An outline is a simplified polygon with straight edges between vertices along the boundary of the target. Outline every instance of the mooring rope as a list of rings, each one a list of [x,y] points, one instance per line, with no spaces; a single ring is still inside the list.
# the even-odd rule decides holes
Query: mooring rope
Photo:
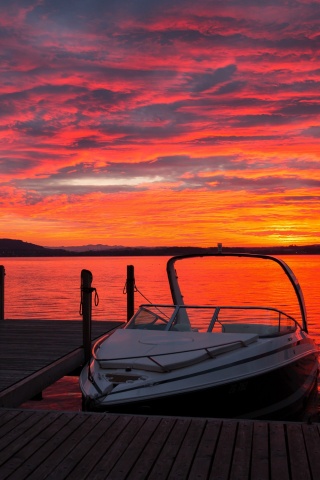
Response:
[[[134,291],[135,292],[139,293],[151,306],[152,304],[152,302],[137,288],[135,282],[133,287]],[[162,311],[159,307],[156,307],[156,311],[157,310],[165,317],[169,319],[171,317],[167,313]],[[127,292],[127,283],[126,281],[123,290],[123,294],[126,294]]]
[[[99,298],[98,293],[96,288],[90,287],[81,287],[81,297],[79,310],[79,314],[82,315],[83,311],[82,312],[83,304],[83,293],[91,293],[95,292],[94,299],[94,305],[97,306],[99,305]]]
[[[138,289],[135,283],[134,282],[133,291],[138,293],[150,304],[152,304],[152,302]],[[126,280],[123,290],[123,294],[126,294],[127,292],[127,282]]]

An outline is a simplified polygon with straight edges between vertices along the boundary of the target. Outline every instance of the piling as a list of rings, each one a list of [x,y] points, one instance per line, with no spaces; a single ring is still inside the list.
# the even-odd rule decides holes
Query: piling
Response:
[[[91,271],[83,269],[81,272],[81,300],[83,323],[83,337],[84,359],[84,363],[86,363],[90,360],[91,356],[91,331],[92,309],[92,293],[94,290],[92,287],[92,281],[93,277]]]
[[[128,322],[133,315],[134,313],[134,293],[135,285],[134,270],[134,266],[132,265],[127,265],[127,278],[126,282],[127,302],[127,320]]]
[[[3,320],[4,320],[4,287],[5,273],[5,269],[3,265],[0,265],[0,321]]]

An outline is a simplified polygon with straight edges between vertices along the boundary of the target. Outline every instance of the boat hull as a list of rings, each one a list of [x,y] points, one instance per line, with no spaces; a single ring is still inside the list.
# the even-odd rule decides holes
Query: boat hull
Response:
[[[175,392],[140,400],[136,398],[126,402],[113,404],[108,403],[108,396],[101,402],[87,397],[84,401],[84,409],[92,411],[105,411],[119,413],[205,417],[228,418],[277,419],[299,419],[299,415],[305,410],[308,399],[313,391],[317,387],[318,367],[317,352],[311,353],[279,368],[260,374],[244,377],[240,380],[193,390],[180,393]]]
[[[167,272],[173,304],[143,304],[124,327],[101,339],[94,346],[90,365],[81,373],[80,384],[84,397],[84,408],[91,410],[143,414],[229,418],[277,419],[294,419],[304,410],[311,394],[317,385],[319,348],[309,336],[304,298],[298,281],[288,265],[280,259],[271,256],[240,253],[235,254],[218,252],[206,255],[195,254],[172,257],[167,263]],[[200,298],[208,298],[208,304],[186,303],[179,284],[179,274],[176,266],[183,259],[186,268],[180,270],[183,284],[189,274],[193,285],[200,286]]]

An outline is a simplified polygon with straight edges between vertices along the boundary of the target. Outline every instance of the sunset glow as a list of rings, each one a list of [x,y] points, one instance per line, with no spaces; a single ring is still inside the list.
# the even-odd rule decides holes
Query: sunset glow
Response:
[[[307,0],[223,0],[170,0],[83,0],[14,0],[0,3],[1,50],[0,117],[0,237],[22,240],[44,246],[64,246],[94,244],[133,246],[213,246],[220,242],[227,246],[249,246],[302,245],[319,243],[320,233],[320,10],[318,2]]]

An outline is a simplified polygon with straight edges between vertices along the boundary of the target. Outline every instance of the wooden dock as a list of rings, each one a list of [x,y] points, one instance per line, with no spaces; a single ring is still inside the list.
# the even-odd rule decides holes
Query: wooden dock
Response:
[[[64,479],[153,480],[185,479],[196,480],[318,480],[320,476],[320,437],[319,424],[267,422],[257,421],[197,418],[118,415],[114,414],[0,409],[0,479],[47,479],[60,480]]]
[[[242,420],[152,416],[29,409],[23,409],[22,404],[43,391],[48,386],[82,366],[84,357],[82,321],[14,320],[0,321],[0,479],[7,479],[78,479],[159,480],[164,479],[275,480],[320,480],[320,423],[291,423]],[[119,322],[97,322],[92,322],[92,340],[119,326]]]
[[[17,407],[31,398],[40,394],[46,388],[64,376],[68,375],[82,366],[84,362],[83,333],[83,322],[74,320],[67,321],[33,320],[1,320],[0,325],[0,407]],[[105,333],[119,326],[121,322],[103,321],[93,321],[91,327],[91,337],[93,341]]]
[[[15,480],[69,479],[146,480],[210,480],[320,480],[320,423],[296,422],[291,423],[205,418],[163,417],[159,416],[43,410],[23,407],[23,403],[39,394],[56,381],[82,367],[84,362],[83,321],[15,320],[1,320],[0,325],[0,478]],[[94,321],[91,326],[91,337],[93,341],[105,333],[119,327],[120,322]]]

